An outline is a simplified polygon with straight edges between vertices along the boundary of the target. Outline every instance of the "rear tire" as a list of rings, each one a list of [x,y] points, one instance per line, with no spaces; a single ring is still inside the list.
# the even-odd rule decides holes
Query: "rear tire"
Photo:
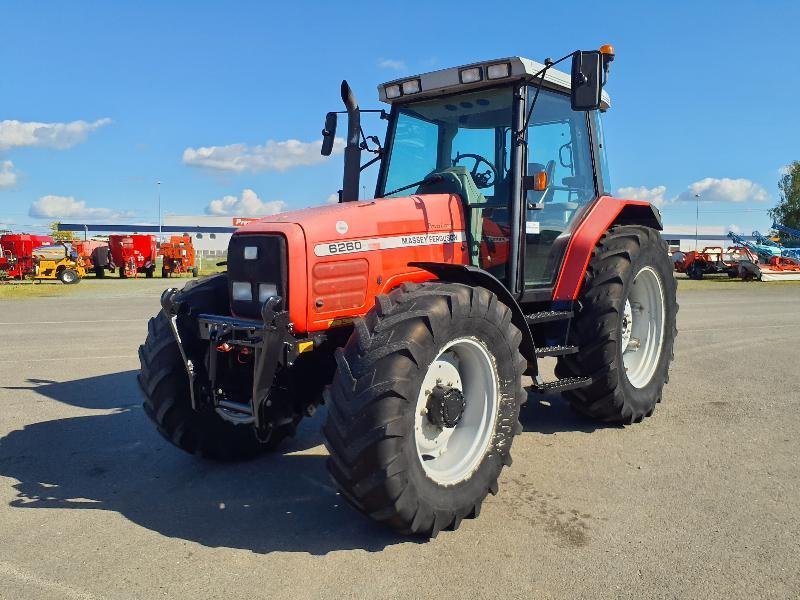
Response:
[[[650,415],[662,397],[663,386],[668,380],[668,370],[676,334],[676,285],[666,247],[658,232],[650,228],[638,226],[615,226],[608,231],[597,244],[586,274],[580,298],[580,306],[573,323],[570,342],[579,347],[579,353],[559,358],[556,368],[557,377],[593,377],[591,386],[563,393],[573,408],[583,415],[606,422],[634,423]]]
[[[344,496],[356,509],[402,533],[433,537],[442,529],[456,529],[464,518],[477,517],[486,494],[498,492],[498,477],[503,467],[511,464],[510,448],[514,436],[522,431],[518,421],[520,405],[528,397],[522,386],[522,375],[527,365],[519,351],[522,335],[511,322],[511,310],[486,288],[438,282],[419,285],[407,284],[385,296],[378,296],[376,305],[357,325],[345,347],[336,351],[337,371],[328,393],[329,413],[323,432],[330,455],[328,469]],[[439,394],[441,389],[460,391],[460,415],[452,426],[442,424],[442,415],[453,421],[450,407]],[[445,377],[428,390],[429,379],[441,373]]]
[[[104,278],[105,276],[105,268],[100,266],[96,266],[94,270],[95,270],[95,274],[96,278]]]
[[[695,261],[687,270],[686,273],[689,278],[693,280],[702,280],[704,275],[703,270]]]

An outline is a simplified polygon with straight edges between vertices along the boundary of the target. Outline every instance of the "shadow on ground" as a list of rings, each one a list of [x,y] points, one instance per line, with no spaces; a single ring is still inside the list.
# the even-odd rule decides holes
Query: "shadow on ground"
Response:
[[[323,456],[291,454],[320,444],[321,414],[301,425],[296,440],[282,447],[283,453],[271,454],[247,463],[225,464],[204,461],[184,453],[168,444],[159,436],[142,411],[134,371],[63,383],[30,381],[36,392],[53,399],[85,408],[118,409],[114,412],[31,424],[0,439],[0,475],[18,480],[13,508],[41,508],[90,509],[114,511],[140,525],[167,536],[194,541],[207,546],[249,549],[258,553],[284,551],[323,554],[336,550],[359,549],[376,552],[387,546],[412,540],[395,535],[352,510],[329,483]]]
[[[567,402],[558,394],[540,394],[530,393],[527,401],[522,407],[520,413],[520,421],[525,432],[536,432],[544,434],[551,434],[561,432],[573,432],[577,431],[590,433],[598,429],[622,426],[608,425],[581,416],[572,410]]]
[[[53,508],[114,511],[142,526],[167,536],[198,542],[206,546],[239,548],[261,553],[281,551],[323,554],[337,550],[360,549],[374,552],[394,544],[416,541],[395,535],[353,511],[330,484],[322,456],[296,453],[319,445],[324,410],[301,424],[297,437],[277,452],[247,463],[227,464],[204,461],[186,454],[166,443],[143,414],[134,370],[62,383],[44,379],[28,380],[30,386],[5,389],[31,389],[47,398],[86,409],[104,410],[102,414],[34,423],[0,438],[0,475],[18,480],[13,508]],[[560,431],[593,431],[596,425],[575,415],[558,396],[531,396],[520,414],[525,430],[548,434]]]

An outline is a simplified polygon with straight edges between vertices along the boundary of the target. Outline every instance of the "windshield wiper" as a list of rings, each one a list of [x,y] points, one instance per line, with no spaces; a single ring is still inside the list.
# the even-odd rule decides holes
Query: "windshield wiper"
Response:
[[[443,176],[440,174],[436,173],[428,176],[420,180],[396,189],[390,192],[383,194],[383,197],[387,197],[399,192],[409,189],[413,187],[418,186],[424,183],[431,183],[442,180]]]

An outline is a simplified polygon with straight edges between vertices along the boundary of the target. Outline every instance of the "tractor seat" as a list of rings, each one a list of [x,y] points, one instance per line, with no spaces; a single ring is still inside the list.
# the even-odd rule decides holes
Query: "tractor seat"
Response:
[[[445,193],[458,195],[467,207],[485,206],[489,202],[476,185],[466,166],[454,166],[431,172],[417,188],[416,194],[441,194]]]
[[[453,194],[459,196],[463,202],[468,221],[469,251],[471,265],[480,266],[480,246],[483,234],[483,210],[492,206],[476,185],[466,166],[453,166],[430,173],[422,184],[417,187],[416,194]]]

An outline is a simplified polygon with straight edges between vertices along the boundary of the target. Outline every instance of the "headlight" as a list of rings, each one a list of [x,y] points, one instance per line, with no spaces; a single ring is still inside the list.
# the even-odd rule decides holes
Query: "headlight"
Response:
[[[398,98],[401,94],[401,90],[399,85],[386,85],[385,88],[385,94],[388,99],[393,99]]]
[[[245,246],[243,252],[243,256],[245,260],[253,260],[257,259],[258,255],[258,246]]]
[[[232,294],[233,300],[242,301],[252,301],[252,290],[250,282],[232,282]]]
[[[275,284],[269,283],[260,283],[258,287],[258,297],[259,303],[263,303],[269,298],[273,296],[277,296],[277,288]]]
[[[481,81],[482,79],[482,72],[480,67],[474,67],[470,68],[464,69],[459,72],[460,80],[462,84],[466,84]]]
[[[502,63],[491,65],[487,67],[487,78],[491,80],[492,79],[497,79],[507,77],[510,75],[510,63]]]
[[[403,82],[401,86],[403,95],[407,95],[417,93],[421,91],[421,83],[419,79],[413,79],[408,81]]]

